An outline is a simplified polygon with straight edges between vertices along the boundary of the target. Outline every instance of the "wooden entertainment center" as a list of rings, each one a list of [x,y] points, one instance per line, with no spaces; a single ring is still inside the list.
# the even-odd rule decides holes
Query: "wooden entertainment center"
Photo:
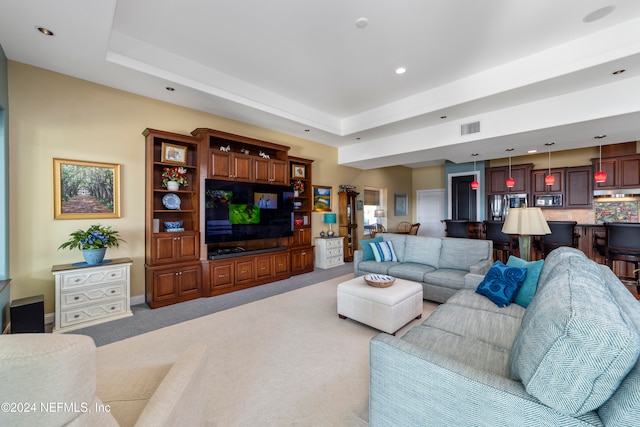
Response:
[[[311,233],[313,203],[312,186],[312,160],[287,155],[290,147],[206,128],[199,128],[186,135],[151,129],[143,130],[146,141],[145,282],[146,301],[151,309],[202,297],[214,296],[271,282],[314,270],[314,258]],[[206,224],[205,213],[205,183],[207,179],[286,186],[298,181],[304,185],[305,190],[294,195],[294,228],[292,236],[206,244],[205,239]],[[177,167],[181,168],[188,183],[177,190],[169,190],[163,184],[163,170]]]

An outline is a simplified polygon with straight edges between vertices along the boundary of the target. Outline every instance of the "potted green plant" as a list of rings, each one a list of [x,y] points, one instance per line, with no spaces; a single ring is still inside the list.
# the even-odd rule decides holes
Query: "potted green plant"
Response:
[[[188,182],[186,174],[187,170],[183,167],[164,167],[162,174],[162,185],[168,189],[174,191],[179,190],[179,185],[188,186]]]
[[[78,230],[70,234],[70,237],[68,241],[60,245],[58,249],[80,249],[87,264],[92,265],[99,264],[103,261],[107,248],[114,247],[118,247],[120,242],[125,242],[119,235],[118,231],[114,230],[109,226],[103,226],[99,225],[92,225],[86,230]]]

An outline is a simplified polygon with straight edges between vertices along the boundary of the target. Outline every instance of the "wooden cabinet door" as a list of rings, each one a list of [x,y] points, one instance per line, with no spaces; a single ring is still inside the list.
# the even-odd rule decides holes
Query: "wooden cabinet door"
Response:
[[[167,269],[165,270],[158,270],[153,272],[153,298],[154,302],[160,302],[173,299],[179,296],[177,277],[177,273],[175,269]]]
[[[281,160],[272,159],[270,163],[270,178],[272,183],[280,185],[287,185],[288,182],[287,177],[288,177],[287,170],[286,162]]]
[[[601,163],[598,159],[594,161],[594,173],[600,170],[606,172],[607,176],[605,182],[601,183],[595,183],[595,189],[613,189],[617,187],[618,160],[611,158],[613,159],[603,159]]]
[[[255,273],[255,279],[258,280],[264,279],[270,277],[274,275],[273,270],[273,258],[272,254],[267,256],[262,256],[255,259],[256,272]]]
[[[254,181],[264,183],[270,183],[270,160],[263,158],[257,158],[253,160],[254,170]]]
[[[240,181],[252,181],[253,179],[252,167],[254,159],[248,155],[238,154],[234,154],[232,160],[233,164],[232,171],[232,175],[233,179]]]
[[[216,179],[223,179],[227,180],[231,178],[231,158],[232,154],[230,153],[215,150],[211,150],[210,154],[209,177]]]
[[[592,168],[589,166],[584,166],[582,167],[571,167],[566,169],[566,181],[565,204],[566,208],[591,208],[593,200],[593,179]]]
[[[300,272],[305,271],[309,269],[313,269],[314,258],[313,257],[313,250],[311,246],[309,248],[294,250],[291,251],[291,272]]]
[[[193,234],[181,234],[176,242],[178,246],[178,256],[180,260],[199,259],[199,245],[198,232]]]
[[[274,256],[274,271],[275,275],[286,274],[289,270],[289,256],[286,252],[282,254],[278,254]]]
[[[173,262],[177,257],[175,243],[176,235],[159,235],[153,237],[153,248],[152,257],[154,263],[164,263]]]
[[[292,237],[292,246],[306,246],[311,244],[311,232],[310,228],[304,226],[294,230],[294,233]]]
[[[201,293],[201,269],[200,265],[192,265],[190,266],[182,267],[178,273],[178,292],[180,296],[187,296]]]
[[[254,279],[254,268],[253,259],[249,259],[247,260],[240,260],[236,262],[235,269],[235,283],[238,285],[246,284],[252,282]]]
[[[629,188],[636,188],[640,187],[640,156],[630,156],[628,157],[619,159],[619,170],[620,182],[619,186]]]
[[[488,183],[487,194],[505,194],[507,189],[505,182],[508,177],[508,168],[502,167],[497,167],[495,168],[490,168],[486,170],[486,175]]]
[[[565,179],[564,174],[564,169],[551,169],[551,174],[555,179],[553,185],[549,186],[545,184],[545,178],[549,173],[549,169],[545,170],[540,170],[532,171],[532,190],[534,194],[563,193],[564,191],[564,183]]]

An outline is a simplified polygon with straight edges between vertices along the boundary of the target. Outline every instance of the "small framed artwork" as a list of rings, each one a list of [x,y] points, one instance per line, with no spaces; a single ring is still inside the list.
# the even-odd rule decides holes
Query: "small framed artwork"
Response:
[[[305,177],[305,165],[293,164],[292,167],[292,177],[294,178],[301,179],[299,178],[304,179]]]
[[[395,216],[406,216],[407,214],[407,195],[405,194],[395,194]]]
[[[106,218],[120,218],[120,165],[116,164],[58,159],[54,159],[54,219],[83,219]]]
[[[363,209],[363,200],[357,200],[357,210],[362,211]]]
[[[161,146],[161,162],[174,164],[185,165],[187,162],[187,147],[173,144],[165,142],[163,142]]]
[[[319,211],[326,212],[331,211],[331,195],[332,187],[326,186],[313,186],[313,211]]]

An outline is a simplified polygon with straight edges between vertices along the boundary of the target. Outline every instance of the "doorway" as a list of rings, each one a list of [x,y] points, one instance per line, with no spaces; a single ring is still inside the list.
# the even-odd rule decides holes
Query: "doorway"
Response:
[[[480,206],[479,195],[480,191],[471,189],[471,182],[475,180],[479,180],[479,172],[448,174],[449,194],[449,206],[450,219],[457,220],[477,221],[480,216],[479,210]]]
[[[445,192],[443,188],[436,190],[420,190],[416,192],[416,206],[417,212],[416,216],[417,222],[421,224],[419,230],[418,234],[422,236],[441,237],[445,237],[445,230],[443,221],[445,218]]]

